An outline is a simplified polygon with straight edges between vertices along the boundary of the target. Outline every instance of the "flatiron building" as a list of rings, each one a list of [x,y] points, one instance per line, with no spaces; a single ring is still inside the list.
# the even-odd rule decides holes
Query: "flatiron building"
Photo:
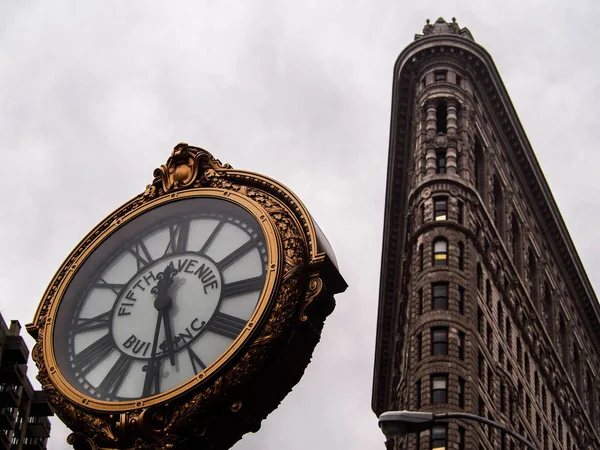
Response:
[[[441,18],[427,25],[401,53],[394,67],[393,90],[372,410],[377,414],[391,410],[472,413],[505,424],[545,450],[600,450],[600,306],[493,60],[467,29]],[[412,450],[447,449],[462,450],[523,449],[506,434],[478,423],[458,420],[390,442],[389,448]]]

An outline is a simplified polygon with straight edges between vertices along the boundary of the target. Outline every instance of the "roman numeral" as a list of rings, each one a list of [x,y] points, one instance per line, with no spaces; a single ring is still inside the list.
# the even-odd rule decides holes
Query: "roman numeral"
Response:
[[[73,332],[78,333],[104,328],[108,328],[110,323],[111,310],[106,312],[92,318],[78,318],[75,326]]]
[[[219,312],[216,312],[212,317],[207,325],[207,329],[222,335],[233,339],[237,337],[244,328],[247,322],[247,321],[230,315]]]
[[[251,250],[253,249],[255,245],[253,240],[249,240],[249,241],[239,247],[217,263],[218,267],[222,271],[234,262],[241,258]]]
[[[195,374],[199,373],[206,368],[205,364],[192,349],[188,346],[187,350],[192,364],[193,369]]]
[[[264,276],[258,276],[260,277],[251,278],[230,283],[223,285],[222,294],[222,298],[232,297],[256,291],[262,290],[264,283]]]
[[[136,258],[137,265],[137,269],[139,270],[146,266],[148,266],[153,260],[146,247],[142,240],[139,240],[134,243],[132,247],[127,250]]]
[[[98,387],[98,390],[110,394],[116,394],[123,382],[128,372],[132,362],[132,359],[122,354],[117,361],[102,381]]]
[[[73,362],[81,371],[84,374],[91,370],[101,361],[108,356],[110,352],[114,349],[110,334],[107,334],[74,356]]]
[[[208,249],[215,239],[223,227],[225,223],[226,222],[222,221],[217,224],[217,225],[208,238],[202,247],[199,252],[201,254],[205,254],[206,250]]]
[[[92,285],[93,288],[109,289],[113,291],[116,295],[120,295],[120,290],[125,286],[124,284],[108,283],[102,278],[99,278],[98,282]]]
[[[189,219],[185,219],[180,222],[176,223],[171,223],[169,226],[169,242],[165,250],[164,255],[171,253],[180,253],[186,250],[188,240],[190,223]]]
[[[148,363],[144,368],[146,372],[144,383],[142,396],[145,397],[156,394],[160,393],[160,377],[161,359],[151,359]]]

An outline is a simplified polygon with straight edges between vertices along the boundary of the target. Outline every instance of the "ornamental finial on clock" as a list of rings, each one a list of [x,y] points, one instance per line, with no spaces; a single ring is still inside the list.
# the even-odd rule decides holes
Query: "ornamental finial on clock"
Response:
[[[211,169],[216,171],[233,168],[228,164],[223,164],[217,159],[213,157],[211,153],[201,148],[190,146],[186,143],[180,143],[175,146],[171,155],[165,164],[155,170],[154,173],[153,187],[161,189],[165,193],[194,186],[198,186],[203,184],[203,176],[206,171]]]

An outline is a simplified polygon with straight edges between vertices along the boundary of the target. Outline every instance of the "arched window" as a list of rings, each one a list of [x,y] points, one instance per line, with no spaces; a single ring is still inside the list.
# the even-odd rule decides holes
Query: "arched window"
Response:
[[[437,133],[447,133],[447,107],[445,101],[439,101],[436,108],[436,113]]]
[[[506,340],[509,346],[512,346],[512,325],[510,319],[511,318],[507,316],[505,322],[505,326]]]
[[[580,395],[582,392],[582,384],[581,363],[579,353],[576,343],[573,346],[573,368],[575,377],[575,383],[577,391]]]
[[[432,327],[431,330],[431,355],[448,355],[448,335],[449,327]]]
[[[432,310],[448,309],[448,284],[449,283],[445,282],[432,283]]]
[[[448,265],[448,243],[444,238],[439,238],[434,241],[433,246],[433,265]]]
[[[484,328],[485,324],[484,317],[482,310],[478,307],[478,331],[480,335],[483,339],[484,333]]]
[[[547,330],[550,336],[552,337],[554,332],[554,319],[552,299],[552,294],[550,286],[548,282],[544,282],[544,298],[542,304],[542,316],[544,317]]]
[[[474,159],[475,164],[474,168],[475,184],[476,188],[479,192],[481,197],[485,200],[485,179],[484,158],[484,154],[483,147],[480,140],[478,136],[475,136],[474,147]]]
[[[534,305],[537,305],[537,292],[538,288],[537,283],[538,285],[537,274],[537,262],[533,251],[530,247],[529,252],[528,271],[528,277],[529,293]]]
[[[541,396],[542,402],[542,409],[545,411],[547,407],[547,393],[545,385],[543,385],[542,388],[542,392]]]
[[[566,323],[564,318],[561,314],[559,321],[559,330],[557,335],[558,345],[562,354],[563,362],[567,368],[569,364],[569,347],[567,331]]]
[[[504,319],[503,315],[504,315],[503,311],[503,307],[501,301],[497,301],[497,321],[498,327],[501,331],[502,333],[503,327],[503,323]]]
[[[593,423],[595,422],[596,416],[595,392],[591,374],[588,368],[586,375],[587,394],[587,398],[589,413]]]
[[[447,403],[448,393],[448,374],[432,374],[430,383],[431,389],[431,404],[443,403]]]
[[[497,176],[494,176],[494,202],[493,207],[494,219],[496,227],[502,239],[504,238],[505,229],[504,222],[504,201],[503,190],[500,182]]]
[[[436,153],[436,173],[441,174],[445,174],[446,172],[446,151],[444,150],[438,150]]]
[[[464,270],[464,244],[461,242],[459,242],[458,245],[458,266],[459,270]]]
[[[512,240],[512,248],[513,260],[518,272],[521,273],[522,269],[522,260],[521,241],[521,237],[520,226],[517,217],[513,213],[511,222]]]
[[[457,220],[459,224],[464,225],[464,203],[460,200],[458,200],[457,203]]]
[[[477,274],[476,272],[477,280],[477,287],[480,292],[484,291],[483,290],[483,273],[482,268],[480,263],[477,263],[477,270],[476,268]]]

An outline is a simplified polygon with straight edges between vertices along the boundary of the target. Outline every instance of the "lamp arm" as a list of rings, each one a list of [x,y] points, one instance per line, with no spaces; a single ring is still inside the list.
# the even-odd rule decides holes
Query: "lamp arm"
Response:
[[[437,413],[433,415],[434,421],[444,420],[449,419],[466,419],[475,421],[483,423],[498,429],[510,435],[528,447],[533,450],[538,450],[536,446],[531,442],[512,430],[499,423],[473,414],[463,413]]]

